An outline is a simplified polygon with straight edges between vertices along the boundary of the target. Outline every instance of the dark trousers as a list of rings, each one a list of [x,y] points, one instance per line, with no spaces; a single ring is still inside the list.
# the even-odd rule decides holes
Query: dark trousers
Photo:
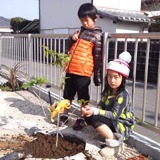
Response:
[[[85,117],[85,120],[88,125],[92,125],[95,129],[100,126],[104,124],[105,124],[113,131],[111,132],[115,132],[115,130],[111,120],[103,116],[99,115],[93,115],[90,117]]]
[[[76,92],[78,96],[78,100],[82,100],[82,99],[86,101],[89,101],[90,97],[89,94],[89,90],[90,80],[91,82],[90,77],[82,76],[66,73],[67,80],[66,78],[65,82],[64,95],[63,94],[64,99],[73,100],[75,96]]]

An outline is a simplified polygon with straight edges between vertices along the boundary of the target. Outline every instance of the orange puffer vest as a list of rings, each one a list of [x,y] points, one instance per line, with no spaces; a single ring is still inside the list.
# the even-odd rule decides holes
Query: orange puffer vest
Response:
[[[68,56],[72,56],[70,61],[69,62],[66,67],[66,72],[72,74],[83,76],[91,77],[93,70],[94,66],[94,62],[92,52],[92,50],[94,46],[94,44],[88,41],[82,39],[78,39],[72,46],[71,48]]]

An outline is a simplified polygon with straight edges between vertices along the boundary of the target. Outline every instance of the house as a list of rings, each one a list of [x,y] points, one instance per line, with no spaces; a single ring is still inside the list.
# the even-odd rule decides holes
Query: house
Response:
[[[142,0],[142,10],[143,10],[147,13],[149,17],[158,16],[160,16],[160,0]]]
[[[150,32],[160,32],[160,8],[159,10],[160,6],[160,0],[142,0],[142,10],[146,11],[144,12],[148,14],[148,17],[152,18],[152,20],[153,18],[155,23],[151,23],[148,30]]]
[[[21,29],[20,33],[25,34],[31,33],[34,34],[39,33],[39,19],[35,19],[32,21],[23,28]]]
[[[142,5],[142,10],[149,11],[159,11],[160,9],[159,10],[160,6],[160,0],[143,0],[141,1]]]
[[[0,17],[0,34],[5,33],[11,33],[13,31],[10,26],[10,19],[5,18],[1,16]]]
[[[96,25],[102,27],[103,32],[120,33],[132,33],[147,32],[148,30],[148,24],[151,21],[146,14],[142,11],[141,10],[141,0],[133,0],[135,1],[127,0],[111,0],[113,1],[107,0],[78,0],[80,1],[74,0],[63,0],[59,1],[55,0],[39,0],[40,33],[43,34],[69,34],[74,33],[76,29],[80,28],[81,25],[77,15],[77,12],[80,5],[84,3],[91,3],[97,7],[98,13],[100,18],[97,20]]]

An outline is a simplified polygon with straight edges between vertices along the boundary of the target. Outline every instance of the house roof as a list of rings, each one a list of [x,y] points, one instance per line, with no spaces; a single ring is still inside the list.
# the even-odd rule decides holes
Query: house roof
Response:
[[[0,28],[10,28],[10,19],[5,18],[1,16],[0,17]]]
[[[112,20],[118,22],[116,21],[121,21],[136,22],[140,22],[147,23],[151,21],[150,19],[145,13],[136,11],[128,11],[124,10],[112,9],[97,7],[98,13],[100,16],[105,17],[112,19]]]
[[[27,25],[19,32],[23,33],[39,33],[39,19],[35,19],[32,21]]]

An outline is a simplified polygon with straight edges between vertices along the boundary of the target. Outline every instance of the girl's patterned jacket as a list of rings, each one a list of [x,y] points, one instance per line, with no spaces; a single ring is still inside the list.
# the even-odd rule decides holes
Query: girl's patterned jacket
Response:
[[[105,96],[104,94],[98,106],[99,107],[95,109],[94,114],[95,115],[100,115],[104,116],[112,121],[114,127],[117,133],[119,133],[124,136],[123,140],[126,140],[129,136],[133,130],[135,126],[135,120],[132,103],[130,96],[127,90],[125,90],[121,92],[116,96],[112,96],[110,95],[110,91],[105,92]]]

